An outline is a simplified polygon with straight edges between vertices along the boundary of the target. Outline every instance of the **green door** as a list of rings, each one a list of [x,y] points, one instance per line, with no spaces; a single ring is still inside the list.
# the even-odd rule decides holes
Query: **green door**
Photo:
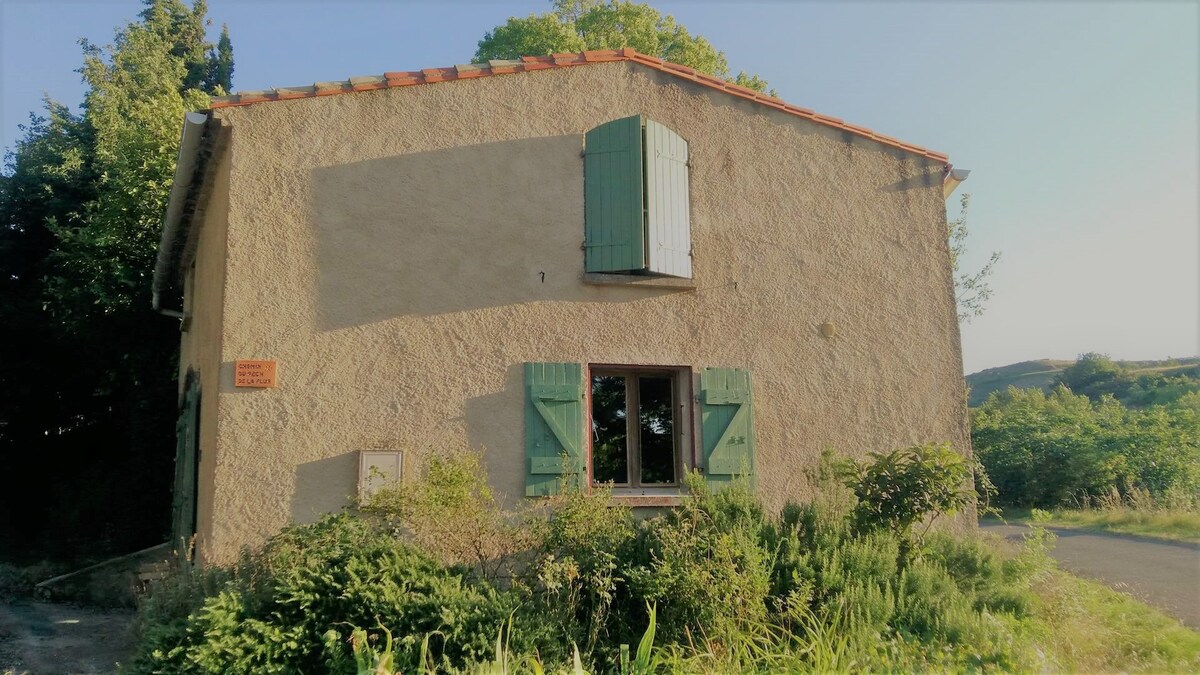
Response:
[[[172,544],[187,547],[196,530],[196,512],[199,456],[198,437],[200,394],[198,379],[190,374],[176,428],[177,435],[174,491],[172,509]]]

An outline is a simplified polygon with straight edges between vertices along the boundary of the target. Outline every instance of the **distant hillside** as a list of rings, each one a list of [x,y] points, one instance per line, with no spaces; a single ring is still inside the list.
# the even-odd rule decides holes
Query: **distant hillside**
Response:
[[[969,405],[973,407],[982,404],[993,391],[1001,391],[1012,385],[1018,388],[1038,388],[1048,391],[1063,369],[1072,365],[1074,360],[1053,360],[1048,359],[1022,362],[1000,367],[987,369],[965,376],[970,390]],[[1116,363],[1133,374],[1153,371],[1168,375],[1173,370],[1186,370],[1200,365],[1200,357],[1155,361],[1117,361]]]

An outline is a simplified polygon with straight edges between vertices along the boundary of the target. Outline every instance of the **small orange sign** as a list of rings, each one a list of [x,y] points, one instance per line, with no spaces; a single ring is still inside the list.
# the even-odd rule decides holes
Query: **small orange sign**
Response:
[[[276,361],[270,360],[238,360],[234,362],[235,376],[235,387],[272,388],[276,386]]]

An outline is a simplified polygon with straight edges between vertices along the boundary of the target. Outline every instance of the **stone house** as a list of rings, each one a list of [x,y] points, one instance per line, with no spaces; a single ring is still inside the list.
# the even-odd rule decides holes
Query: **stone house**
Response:
[[[214,100],[211,110],[187,115],[154,281],[155,308],[182,321],[175,536],[195,536],[203,560],[222,563],[290,523],[344,507],[378,475],[417,480],[424,457],[450,452],[481,452],[493,488],[509,502],[555,493],[564,477],[614,484],[614,499],[641,508],[675,504],[684,472],[696,469],[718,483],[747,472],[768,507],[812,493],[806,473],[826,448],[849,455],[944,440],[969,453],[960,344],[946,232],[945,196],[962,177],[942,155],[628,49],[491,62],[240,94]]]

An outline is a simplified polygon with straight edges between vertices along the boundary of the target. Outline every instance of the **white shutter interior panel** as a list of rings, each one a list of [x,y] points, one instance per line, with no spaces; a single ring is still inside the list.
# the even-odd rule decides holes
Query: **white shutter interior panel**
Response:
[[[647,217],[646,222],[648,270],[655,273],[684,278],[692,278],[688,171],[688,146],[686,141],[677,134],[661,124],[647,120],[645,129]]]

